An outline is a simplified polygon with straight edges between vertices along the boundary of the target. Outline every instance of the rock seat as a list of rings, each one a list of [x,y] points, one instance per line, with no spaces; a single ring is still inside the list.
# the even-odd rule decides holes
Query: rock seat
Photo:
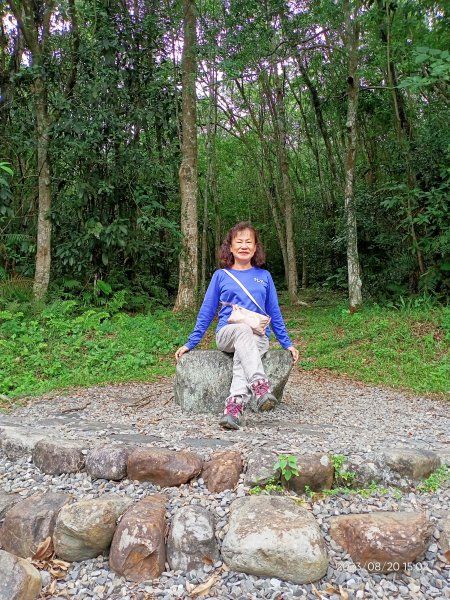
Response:
[[[174,386],[174,394],[175,402],[180,405],[183,412],[192,414],[205,413],[220,415],[223,411],[224,402],[228,394],[232,379],[233,355],[216,350],[195,350],[182,356],[177,365]],[[292,360],[290,352],[286,350],[269,350],[264,356],[262,360],[266,374],[272,384],[272,391],[279,405],[292,367]]]

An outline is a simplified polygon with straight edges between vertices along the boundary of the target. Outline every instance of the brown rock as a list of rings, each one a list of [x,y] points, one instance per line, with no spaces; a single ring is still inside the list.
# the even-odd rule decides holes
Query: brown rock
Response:
[[[167,498],[163,495],[157,494],[144,498],[125,512],[115,532],[111,545],[109,563],[111,568],[117,573],[132,581],[139,582],[156,578],[164,571],[166,558],[165,541],[165,506]]]
[[[38,597],[41,591],[42,585],[40,573],[32,564],[25,560],[7,552],[0,550],[0,600],[33,600]]]
[[[203,462],[200,456],[192,452],[186,451],[174,451],[163,449],[137,449],[132,452],[128,459],[128,478],[132,480],[145,481],[149,481],[164,487],[177,486],[187,482],[201,472]]]
[[[292,477],[289,483],[289,488],[299,493],[305,492],[306,485],[313,491],[320,491],[326,489],[331,489],[333,483],[334,469],[331,459],[327,454],[314,454],[312,455],[305,455],[297,456],[297,464],[300,475]]]
[[[65,473],[72,473],[77,472],[83,469],[85,460],[82,451],[83,447],[79,444],[57,440],[58,441],[42,440],[35,445],[33,452],[33,462],[43,472],[49,474],[57,475]]]
[[[67,503],[70,497],[64,493],[48,492],[43,494],[36,494],[18,503],[7,512],[4,523],[0,532],[0,543],[3,549],[22,558],[32,557],[40,544],[53,535],[57,514],[63,505]]]
[[[335,517],[330,520],[330,536],[349,553],[356,564],[360,565],[373,572],[385,572],[403,570],[407,569],[409,564],[414,561],[426,551],[431,537],[433,528],[425,514],[417,512],[379,512],[370,514],[357,514]]]
[[[210,459],[204,464],[202,476],[210,492],[217,493],[229,489],[233,489],[237,484],[243,468],[242,463],[242,458],[240,452],[231,450],[225,450],[216,452],[212,454]]]

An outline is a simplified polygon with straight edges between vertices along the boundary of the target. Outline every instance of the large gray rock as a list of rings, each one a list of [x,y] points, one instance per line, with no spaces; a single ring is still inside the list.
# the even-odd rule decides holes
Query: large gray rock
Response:
[[[242,497],[231,504],[231,515],[228,531],[223,541],[222,550],[222,558],[230,569],[262,577],[274,577],[300,584],[316,581],[326,574],[328,566],[328,558],[325,543],[319,527],[312,514],[288,498],[272,496]]]
[[[53,535],[56,518],[59,511],[70,499],[68,495],[57,492],[46,492],[42,494],[36,494],[16,504],[7,513],[2,527],[0,531],[0,543],[3,549],[11,553],[24,558],[32,557],[40,544]]]
[[[177,364],[174,388],[175,402],[181,406],[184,413],[203,413],[222,414],[225,400],[228,395],[232,379],[233,356],[220,351],[205,350],[195,350],[182,356]],[[292,358],[289,351],[277,350],[269,350],[262,360],[267,377],[272,383],[272,391],[279,404],[292,367]]]
[[[178,570],[187,571],[201,568],[207,563],[211,564],[220,559],[214,532],[214,516],[206,509],[199,506],[186,506],[177,510],[174,515],[167,543],[167,559],[172,570]]]
[[[86,458],[85,469],[93,478],[100,478],[117,481],[125,478],[127,474],[127,465],[128,457],[131,451],[128,447],[109,445],[95,448],[88,451]]]
[[[13,555],[0,549],[0,600],[34,600],[39,596],[42,586],[40,572],[28,561]]]
[[[99,498],[83,500],[70,505],[63,506],[58,515],[53,536],[54,549],[58,557],[68,562],[86,560],[97,556],[109,548],[116,528],[117,521],[121,514],[133,503],[132,499],[111,494],[107,494]]]
[[[278,457],[275,452],[258,448],[250,453],[248,459],[248,463],[244,481],[245,484],[251,487],[264,485],[275,476],[277,480],[280,474],[273,469]]]
[[[22,500],[21,496],[17,493],[7,493],[0,491],[0,523],[4,518],[9,509]]]
[[[31,428],[9,425],[3,425],[0,429],[0,445],[3,452],[9,459],[14,460],[31,455],[36,444],[47,437],[42,434],[38,434]]]

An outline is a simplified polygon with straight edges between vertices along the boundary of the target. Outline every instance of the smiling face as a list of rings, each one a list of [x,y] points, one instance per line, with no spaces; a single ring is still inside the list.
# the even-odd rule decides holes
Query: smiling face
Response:
[[[256,251],[256,242],[254,234],[250,229],[244,229],[238,232],[232,239],[230,247],[230,250],[234,257],[235,265],[241,266],[250,265],[252,259]]]

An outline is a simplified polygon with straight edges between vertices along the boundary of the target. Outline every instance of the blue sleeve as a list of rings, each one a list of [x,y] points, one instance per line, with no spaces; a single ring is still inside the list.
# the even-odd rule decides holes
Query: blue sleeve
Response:
[[[271,323],[270,325],[282,348],[286,349],[293,345],[289,337],[279,306],[277,292],[271,275],[268,272],[268,285],[269,283],[266,299],[266,310],[271,318]]]
[[[191,350],[200,342],[205,333],[212,321],[218,309],[220,294],[218,279],[218,275],[219,271],[216,271],[213,276],[207,290],[202,304],[198,314],[195,327],[188,339],[186,346]]]

